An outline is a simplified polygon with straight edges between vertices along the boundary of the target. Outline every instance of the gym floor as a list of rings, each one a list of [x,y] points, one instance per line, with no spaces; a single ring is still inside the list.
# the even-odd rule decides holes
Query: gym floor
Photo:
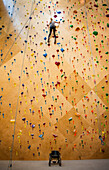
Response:
[[[50,168],[48,165],[48,161],[13,161],[13,164],[12,169],[15,170],[31,170],[29,169],[36,170],[53,170],[57,169],[68,170],[108,170],[109,168],[109,159],[103,159],[99,160],[75,160],[71,161],[65,160],[67,161],[62,161],[62,165],[60,168],[59,165],[53,164],[52,164]],[[9,163],[9,161],[0,161],[0,170],[7,170],[8,165]]]

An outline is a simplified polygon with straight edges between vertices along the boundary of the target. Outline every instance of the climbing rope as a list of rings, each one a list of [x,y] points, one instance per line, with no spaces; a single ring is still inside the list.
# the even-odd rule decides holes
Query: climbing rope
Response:
[[[20,78],[19,87],[18,94],[17,103],[15,116],[14,131],[13,135],[12,136],[13,140],[12,138],[12,145],[10,151],[10,158],[8,166],[8,170],[10,168],[12,168],[12,156],[14,145],[14,140],[15,134],[16,124],[17,114],[18,108],[19,96],[20,92],[21,82],[23,70],[25,57],[27,46],[27,42],[25,45],[25,46],[23,59],[22,64]],[[34,0],[32,0],[31,10],[31,14],[29,18],[31,17],[32,13],[33,5]],[[29,29],[28,29],[26,38],[26,42],[28,41]],[[30,27],[30,24],[31,20],[30,18],[29,22],[28,26]]]
[[[29,17],[23,26],[15,40],[12,44],[5,56],[4,58],[0,64],[0,66],[1,66],[8,55],[10,51],[14,45],[21,33],[25,27],[27,23],[28,22],[30,17]],[[37,3],[34,9],[31,13],[30,16],[34,13],[35,9],[38,4]]]
[[[10,16],[9,21],[7,25],[9,26],[7,26],[6,35],[7,35],[9,31],[10,27],[10,24],[13,16],[16,3],[16,0],[14,0],[14,3],[12,8],[11,17]],[[5,39],[3,45],[1,53],[3,51],[5,47],[5,43],[7,39]],[[7,4],[6,2],[6,6],[7,8]],[[1,56],[1,60],[2,62],[2,58]],[[4,22],[4,17],[3,20]],[[7,38],[7,37],[6,36],[6,38]]]

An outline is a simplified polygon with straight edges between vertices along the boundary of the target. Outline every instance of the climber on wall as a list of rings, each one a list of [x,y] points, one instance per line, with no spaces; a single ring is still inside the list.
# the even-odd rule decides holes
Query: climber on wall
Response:
[[[53,29],[53,31],[55,40],[54,39],[54,44],[56,44],[56,28],[55,23],[60,23],[60,21],[58,22],[52,20],[54,19],[50,18],[50,22],[48,26],[49,26],[50,29],[48,39],[48,44],[50,41],[50,37]]]

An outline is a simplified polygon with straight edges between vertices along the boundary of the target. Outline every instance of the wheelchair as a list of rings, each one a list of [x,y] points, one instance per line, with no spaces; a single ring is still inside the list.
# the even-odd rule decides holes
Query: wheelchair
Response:
[[[49,166],[51,166],[51,163],[55,164],[59,164],[60,167],[61,165],[61,156],[59,152],[60,151],[54,151],[56,150],[52,151],[49,155]]]

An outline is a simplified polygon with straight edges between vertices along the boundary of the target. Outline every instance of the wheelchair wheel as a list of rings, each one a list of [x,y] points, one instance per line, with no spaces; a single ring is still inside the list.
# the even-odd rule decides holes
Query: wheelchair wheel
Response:
[[[51,166],[51,160],[49,160],[49,166]]]
[[[59,166],[61,166],[61,160],[59,160]]]

